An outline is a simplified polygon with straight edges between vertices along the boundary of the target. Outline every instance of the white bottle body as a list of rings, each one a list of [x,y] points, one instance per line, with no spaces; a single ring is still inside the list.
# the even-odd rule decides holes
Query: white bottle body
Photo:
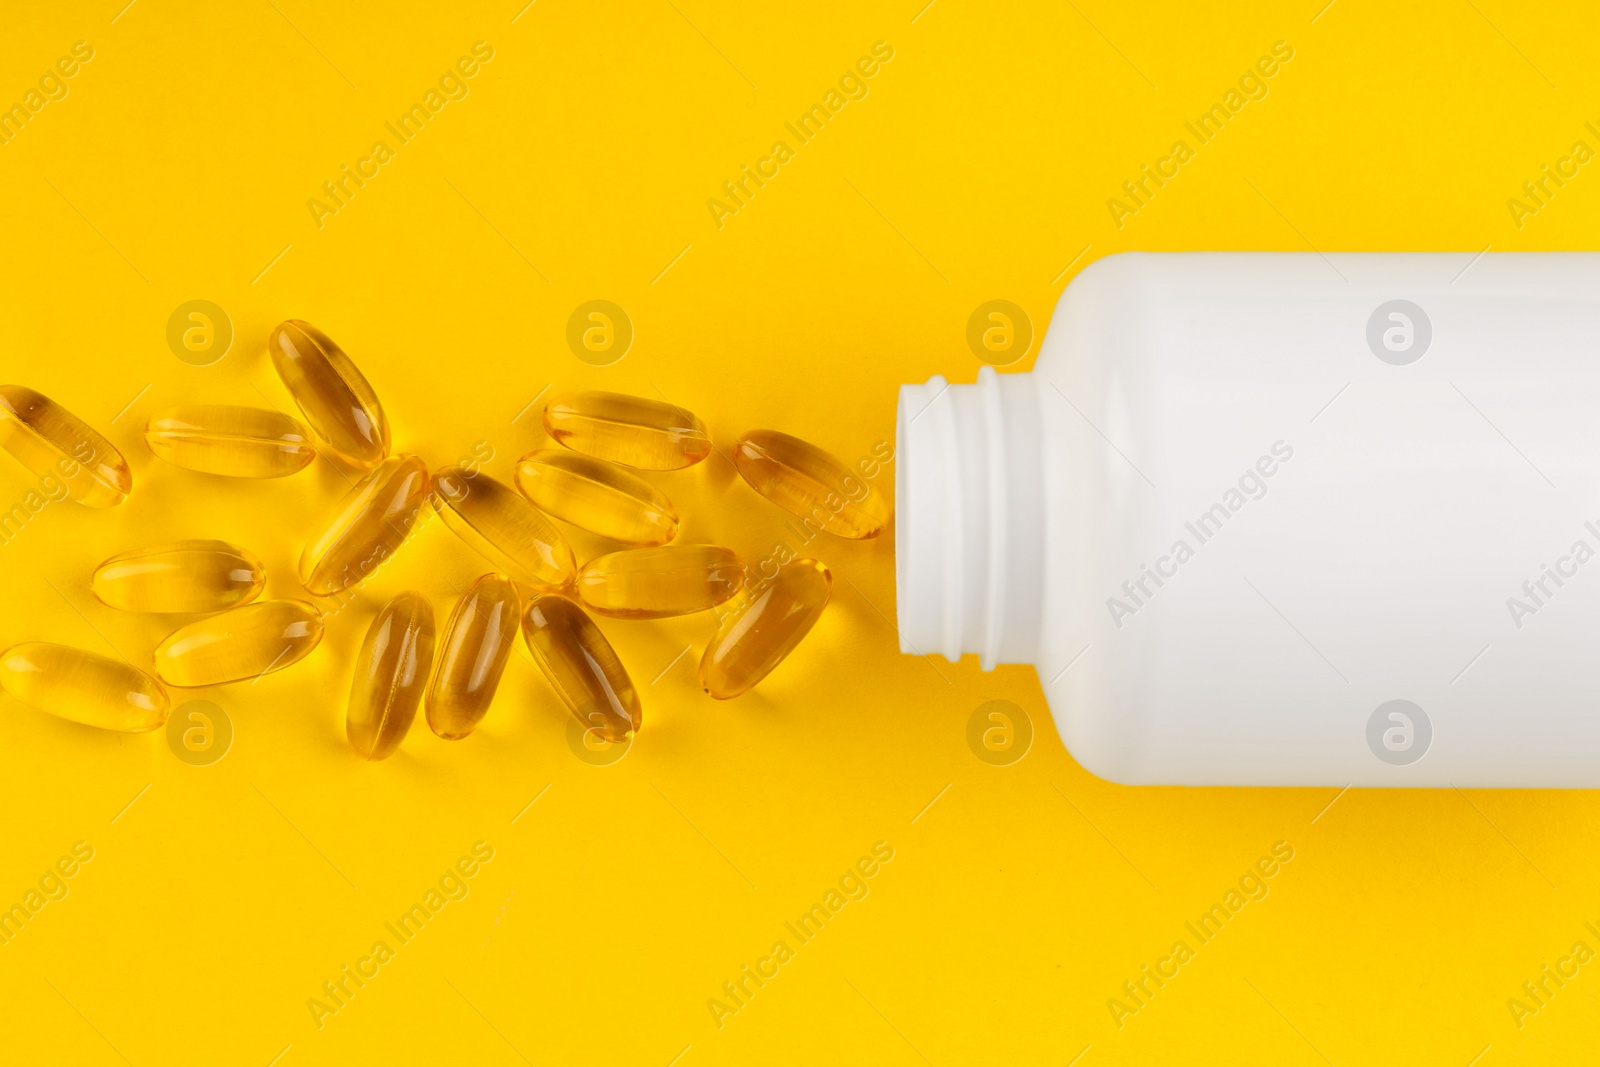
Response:
[[[1600,253],[1458,254],[1139,253],[1114,256],[1088,267],[1065,291],[1033,371],[974,386],[907,387],[902,398],[900,563],[902,647],[1035,664],[1065,745],[1088,770],[1116,782],[1161,784],[1600,787]],[[987,602],[987,617],[946,641],[932,639],[925,579],[932,513],[919,502],[917,480],[955,459],[947,441],[939,459],[918,434],[989,389],[988,416],[974,415],[994,450],[946,505],[963,515],[988,509],[988,526],[942,548],[944,566],[982,540],[984,560],[956,612]],[[1040,527],[1038,553],[1018,526]],[[1028,572],[1041,602],[1029,604]]]

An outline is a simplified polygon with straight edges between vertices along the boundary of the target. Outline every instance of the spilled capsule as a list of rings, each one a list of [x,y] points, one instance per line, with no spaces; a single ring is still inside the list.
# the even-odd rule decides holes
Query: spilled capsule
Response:
[[[300,320],[287,320],[273,329],[268,342],[269,352],[278,374],[313,431],[329,452],[350,465],[363,469],[374,467],[390,453],[390,431],[377,395],[355,364],[337,344],[311,324]]]
[[[251,679],[286,668],[309,654],[323,638],[324,626],[320,610],[308,602],[297,600],[271,600],[246,605],[184,625],[164,639],[155,649],[155,668],[159,680],[176,687],[199,687]]]
[[[356,484],[338,504],[325,528],[305,546],[299,561],[299,579],[308,591],[317,596],[329,596],[364,580],[403,544],[414,528],[430,491],[427,467],[417,456],[398,454],[384,461]]]
[[[799,438],[772,430],[753,430],[740,437],[732,449],[732,462],[746,482],[759,493],[795,515],[813,523],[826,532],[853,539],[878,537],[889,521],[891,508],[886,499],[834,456]]]
[[[564,537],[547,517],[511,488],[481,472],[471,475],[459,466],[447,466],[436,472],[432,503],[448,527],[501,572],[535,587],[560,588],[570,583],[575,571],[575,558]]]
[[[292,417],[267,409],[225,405],[186,405],[168,409],[152,417],[146,424],[145,439],[153,454],[172,465],[200,472],[238,478],[277,478],[296,473],[311,463],[316,453],[307,429]]]
[[[0,654],[0,687],[25,704],[78,723],[121,732],[144,732],[162,727],[170,712],[170,696],[156,679],[121,660],[58,644],[32,642],[15,645]]]
[[[244,550],[221,540],[186,540],[142,548],[110,557],[97,567],[90,582],[93,595],[108,607],[131,612],[172,613],[205,613],[222,611],[254,601],[265,588],[265,573],[261,561]]]
[[[799,644],[820,617],[831,594],[831,573],[816,559],[804,558],[781,565],[775,578],[762,589],[747,593],[747,598],[722,619],[717,632],[706,648],[699,669],[699,680],[703,690],[717,700],[737,697],[761,681]]]
[[[672,470],[690,466],[706,458],[713,446],[705,424],[693,414],[670,403],[610,392],[586,391],[558,397],[549,402],[544,413],[544,427],[553,439],[566,448],[604,460],[646,470]]]
[[[403,592],[388,602],[370,626],[359,655],[349,699],[347,714],[347,735],[352,748],[365,759],[375,761],[388,757],[408,733],[426,688],[434,655],[435,633],[433,609],[421,593]]]
[[[713,545],[682,545],[626,550],[606,554],[593,559],[580,570],[574,585],[585,607],[603,615],[635,619],[649,619],[676,616],[706,610],[732,598],[744,584],[744,568],[734,551]]]
[[[47,397],[22,385],[0,385],[0,445],[38,477],[60,478],[70,499],[91,507],[111,507],[122,503],[132,489],[132,474],[126,460],[108,440],[76,416]]]
[[[531,452],[519,459],[514,480],[520,492],[544,513],[600,536],[631,545],[650,546],[666,544],[676,536],[679,518],[669,499],[648,482],[611,463],[569,451],[550,449]]]
[[[522,618],[524,639],[539,668],[580,723],[606,741],[619,742],[638,730],[643,719],[639,696],[611,645],[591,619],[574,602],[554,593],[534,596]]]
[[[447,623],[439,648],[438,665],[426,694],[426,716],[429,727],[439,737],[453,740],[467,737],[488,711],[513,647],[520,620],[520,597],[514,582],[504,575],[486,574],[477,579],[458,600]]]

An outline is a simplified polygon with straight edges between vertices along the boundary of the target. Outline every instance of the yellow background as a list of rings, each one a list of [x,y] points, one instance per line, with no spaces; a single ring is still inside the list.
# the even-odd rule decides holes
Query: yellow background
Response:
[[[543,440],[535,397],[582,386],[666,396],[702,415],[723,447],[747,427],[779,427],[855,461],[892,436],[895,387],[937,373],[973,380],[966,319],[983,301],[1014,300],[1042,333],[1061,288],[1088,262],[1123,249],[1568,249],[1594,247],[1600,179],[1583,172],[1519,229],[1505,203],[1600,119],[1593,5],[1464,0],[1271,4],[875,2],[783,8],[686,0],[329,6],[291,0],[108,3],[8,6],[0,39],[0,102],[19,100],[78,39],[96,55],[0,153],[0,303],[6,322],[2,378],[39,388],[108,433],[135,467],[135,495],[114,512],[51,504],[1,551],[0,643],[44,638],[144,660],[171,622],[116,614],[88,596],[91,567],[110,553],[179,536],[235,539],[267,560],[272,596],[295,596],[294,558],[347,479],[327,463],[276,483],[230,484],[162,465],[142,445],[142,423],[166,405],[201,401],[289,405],[261,349],[274,322],[302,316],[342,342],[382,395],[399,447],[443,465],[487,443],[497,477]],[[1588,965],[1519,1029],[1505,1003],[1600,922],[1597,800],[1588,793],[1121,788],[1089,777],[1061,748],[1032,671],[900,656],[894,636],[893,539],[809,546],[834,569],[836,596],[823,624],[770,682],[737,702],[712,703],[693,684],[708,619],[604,625],[645,693],[645,729],[622,761],[594,768],[568,750],[565,711],[520,653],[480,733],[448,744],[419,726],[389,762],[363,765],[343,742],[343,701],[364,627],[384,599],[408,587],[429,593],[442,622],[457,587],[485,568],[435,520],[338,615],[312,658],[258,682],[204,691],[235,723],[234,749],[212,767],[180,763],[162,735],[98,734],[0,698],[1,904],[18,900],[78,840],[96,855],[0,954],[6,1059],[82,1063],[932,1063],[1536,1063],[1592,1056],[1600,978]],[[686,513],[685,539],[721,541],[757,559],[786,537],[785,515],[747,490],[717,456],[696,469],[653,478]],[[1150,204],[1118,229],[1105,204],[1282,39],[1295,58]],[[1119,1030],[1106,1006],[1279,840],[1296,850],[1269,888]],[[479,840],[496,851],[469,886],[320,1030],[307,1005]],[[748,205],[718,228],[705,202],[759,158],[879,40],[895,57]],[[625,307],[638,336],[616,366],[589,367],[565,346],[567,315],[596,297]],[[192,298],[226,308],[237,340],[217,365],[189,367],[167,349],[167,317]],[[1025,708],[1036,740],[1014,766],[981,763],[965,742],[971,712],[997,698]],[[410,144],[397,146],[385,129],[480,40],[495,56]],[[810,945],[784,931],[880,840],[895,856]],[[319,230],[306,202],[382,138],[397,155]],[[783,938],[796,957],[719,1029],[706,1003]],[[24,499],[34,479],[1,460],[0,507]]]

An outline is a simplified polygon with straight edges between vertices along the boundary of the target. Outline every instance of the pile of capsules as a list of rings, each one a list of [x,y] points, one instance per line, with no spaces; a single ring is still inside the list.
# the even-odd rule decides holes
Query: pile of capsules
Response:
[[[640,694],[589,612],[624,619],[653,619],[705,611],[741,597],[722,617],[699,665],[699,684],[714,699],[737,697],[769,674],[809,632],[830,599],[831,572],[814,558],[793,559],[754,582],[734,551],[715,545],[673,545],[680,524],[673,503],[652,484],[629,470],[670,471],[697,465],[714,447],[702,420],[672,404],[612,393],[582,391],[549,401],[542,422],[559,448],[530,451],[517,462],[514,489],[474,469],[450,465],[433,472],[417,455],[390,454],[390,429],[374,390],[343,350],[311,324],[292,319],[276,326],[267,343],[273,364],[307,424],[271,409],[214,405],[174,407],[149,419],[144,437],[155,456],[178,467],[233,478],[273,478],[296,474],[322,453],[364,473],[300,556],[298,579],[324,605],[366,579],[407,541],[428,507],[493,567],[460,595],[438,640],[431,603],[418,591],[400,592],[378,612],[359,653],[347,709],[347,737],[359,756],[382,760],[402,742],[424,702],[429,728],[445,740],[466,738],[488,712],[519,627],[534,662],[584,728],[610,743],[629,739],[642,725]],[[26,704],[92,726],[135,733],[162,727],[172,707],[168,690],[252,680],[302,660],[324,636],[325,610],[307,599],[261,600],[265,568],[250,552],[220,540],[188,540],[124,552],[101,563],[92,576],[93,595],[114,610],[203,616],[175,630],[154,649],[152,671],[81,649],[43,642],[20,643],[0,653],[0,686]],[[729,457],[747,483],[763,496],[826,532],[859,540],[879,535],[890,519],[889,503],[846,465],[813,445],[777,431],[754,430],[737,439]],[[23,386],[0,386],[0,444],[37,475],[58,477],[79,504],[103,508],[120,504],[133,489],[129,464],[107,439],[49,398]],[[581,566],[553,518],[624,546]]]

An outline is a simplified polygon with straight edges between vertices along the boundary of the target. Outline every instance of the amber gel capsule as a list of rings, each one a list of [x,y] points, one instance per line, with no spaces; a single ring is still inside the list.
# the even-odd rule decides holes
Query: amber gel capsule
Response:
[[[386,460],[349,491],[336,508],[327,526],[305,547],[299,562],[299,579],[312,595],[329,596],[362,581],[402,545],[417,524],[418,516],[428,497],[429,479],[425,463],[414,455],[398,454]]]
[[[892,509],[883,496],[832,455],[796,437],[772,430],[753,430],[735,442],[731,459],[743,478],[757,492],[797,516],[813,521],[819,528],[842,537],[860,539],[876,537],[886,527]]]
[[[38,477],[57,477],[65,484],[68,497],[90,507],[110,507],[120,504],[132,489],[132,473],[124,457],[108,440],[70,412],[34,390],[18,385],[0,385],[0,444]]]
[[[267,345],[276,370],[316,436],[333,455],[358,468],[372,468],[389,455],[390,431],[376,393],[344,351],[317,328],[301,320],[287,320],[274,328]]]
[[[316,452],[306,428],[290,416],[268,409],[223,405],[190,405],[171,408],[149,419],[144,435],[150,450],[159,458],[173,465],[205,473],[240,478],[276,478],[299,472],[314,460]]]
[[[170,698],[160,682],[123,661],[59,644],[33,642],[15,645],[0,654],[0,686],[23,703],[74,722],[120,732],[143,732],[162,727],[170,713]]]
[[[560,588],[570,583],[575,571],[575,561],[571,548],[552,522],[513,489],[480,472],[471,476],[460,466],[447,466],[436,472],[432,502],[445,524],[500,571],[535,587]]]
[[[780,566],[776,577],[724,617],[715,636],[707,646],[699,668],[699,679],[703,690],[716,699],[735,698],[761,681],[799,644],[820,617],[831,595],[831,574],[821,562],[808,558],[795,560]]]
[[[512,650],[520,619],[520,597],[514,582],[504,575],[484,574],[460,597],[449,619],[440,646],[438,667],[427,692],[426,715],[429,726],[438,737],[455,740],[467,737],[487,713]]]
[[[612,462],[646,470],[672,470],[691,466],[709,456],[713,444],[704,423],[690,412],[665,402],[608,392],[590,391],[570,394],[552,399],[544,411],[544,426],[552,438],[566,448]]]
[[[679,519],[669,499],[646,481],[613,464],[569,451],[551,449],[531,452],[519,459],[515,479],[518,490],[544,513],[598,535],[630,545],[651,546],[667,544],[677,534]]]
[[[426,598],[418,592],[404,592],[391,599],[371,624],[358,657],[347,710],[347,735],[354,750],[366,759],[375,761],[388,757],[409,731],[426,687],[434,655],[435,636],[434,613]]]
[[[219,612],[248,603],[260,595],[265,585],[264,567],[256,557],[242,549],[220,540],[187,540],[153,546],[116,555],[101,563],[94,573],[91,585],[94,596],[107,606],[124,611],[164,613],[198,613]]]
[[[643,718],[639,697],[617,655],[594,622],[572,601],[553,593],[534,597],[523,617],[523,633],[527,645],[543,674],[556,690],[569,710],[591,731],[607,741],[620,742],[639,729]]]
[[[574,585],[584,605],[597,613],[621,618],[648,619],[675,616],[706,610],[732,598],[744,584],[744,567],[731,549],[708,545],[681,545],[619,551],[599,556],[581,568]]]
[[[156,675],[167,684],[180,687],[198,687],[252,679],[283,669],[308,655],[322,639],[324,628],[322,614],[313,604],[298,600],[274,600],[250,604],[199,620],[172,632],[155,649]]]

